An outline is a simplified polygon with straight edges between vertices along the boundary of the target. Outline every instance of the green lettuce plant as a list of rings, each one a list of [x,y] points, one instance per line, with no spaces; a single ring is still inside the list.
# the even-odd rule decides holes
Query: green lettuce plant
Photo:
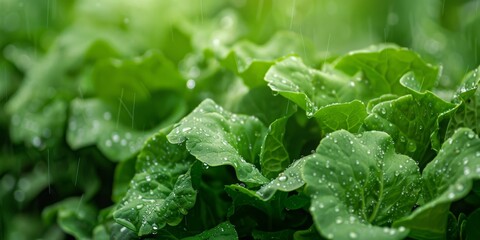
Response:
[[[473,27],[480,18],[469,10],[474,1],[445,10],[445,15],[461,13],[470,17],[460,24],[461,35],[442,30],[448,19],[434,20],[431,12],[424,13],[425,3],[410,3],[405,13],[405,3],[374,1],[359,3],[298,0],[293,3],[269,1],[203,1],[199,2],[148,1],[108,1],[75,1],[58,4],[58,21],[52,21],[49,5],[36,11],[49,14],[46,22],[35,15],[31,18],[51,26],[43,28],[34,21],[16,20],[26,26],[15,32],[9,24],[0,24],[0,46],[3,51],[0,60],[0,169],[0,239],[176,239],[477,239],[480,235],[480,151],[479,128],[480,71],[477,65],[478,43],[456,35],[478,36],[478,28]],[[36,8],[7,0],[0,0],[2,15],[34,12]],[[386,8],[390,14],[368,12],[373,7]],[[334,27],[341,29],[346,36],[331,34]],[[415,27],[405,23],[406,17],[419,23]],[[318,29],[318,23],[327,21],[333,25]],[[376,26],[386,18],[385,26]]]

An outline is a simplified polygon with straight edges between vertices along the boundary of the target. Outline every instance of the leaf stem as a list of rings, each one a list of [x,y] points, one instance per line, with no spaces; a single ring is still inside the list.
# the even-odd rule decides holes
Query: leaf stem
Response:
[[[384,186],[383,182],[383,178],[380,178],[379,184],[380,186],[379,197],[377,201],[374,209],[368,220],[371,224],[374,221],[378,213],[381,203],[383,199],[383,190]]]

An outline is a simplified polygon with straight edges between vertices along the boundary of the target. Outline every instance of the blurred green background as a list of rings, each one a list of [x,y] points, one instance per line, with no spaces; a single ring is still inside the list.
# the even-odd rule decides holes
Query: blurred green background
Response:
[[[296,54],[311,60],[310,64],[318,67],[336,56],[374,44],[391,43],[413,49],[429,62],[441,66],[443,71],[435,91],[442,97],[449,101],[464,74],[480,65],[480,0],[291,0],[285,1],[263,0],[237,0],[227,1],[205,0],[178,0],[174,1],[142,0],[133,1],[121,0],[0,0],[0,239],[62,239],[67,237],[47,214],[41,217],[42,210],[60,200],[76,196],[94,203],[98,210],[112,205],[112,187],[116,162],[123,160],[98,151],[95,147],[73,149],[65,141],[67,110],[72,99],[93,96],[115,99],[119,96],[97,91],[88,81],[99,61],[113,57],[121,59],[134,59],[148,51],[160,51],[179,71],[184,79],[199,77],[210,72],[208,66],[203,69],[193,68],[191,62],[209,62],[192,53],[204,52],[204,56],[224,56],[235,43],[245,40],[258,45],[264,44],[280,31],[288,31],[296,34],[303,44],[303,51]],[[132,129],[155,129],[156,120],[150,123],[147,119],[164,119],[175,110],[169,109],[157,116],[145,114],[141,127],[132,125]],[[223,89],[210,89],[198,98],[214,95]],[[200,101],[193,99],[185,105],[188,110]],[[126,92],[125,99],[132,98]]]

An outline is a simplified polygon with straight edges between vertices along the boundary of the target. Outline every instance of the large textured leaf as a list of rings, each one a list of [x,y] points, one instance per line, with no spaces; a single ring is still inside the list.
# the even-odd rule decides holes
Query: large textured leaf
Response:
[[[369,89],[376,91],[377,96],[389,93],[400,95],[408,94],[413,90],[420,92],[432,89],[438,79],[439,71],[438,67],[433,66],[422,60],[418,54],[405,48],[385,45],[386,46],[374,46],[366,49],[353,52],[336,60],[333,64],[334,68],[349,74],[350,76],[354,76],[360,72],[362,77]],[[413,74],[411,77],[402,79],[403,76],[408,73]]]
[[[303,171],[307,191],[311,197],[311,205],[310,210],[317,228],[323,236],[332,239],[346,239],[350,238],[363,239],[402,239],[409,233],[407,228],[387,228],[393,221],[402,217],[409,213],[417,200],[420,184],[420,173],[415,161],[404,155],[395,154],[393,140],[386,134],[382,132],[365,132],[357,136],[340,129],[322,140],[315,153],[306,157],[306,161]]]
[[[438,131],[444,131],[440,126],[440,121],[445,116],[452,113],[455,106],[444,101],[439,98],[431,92],[422,94],[408,95],[400,97],[396,99],[379,103],[372,109],[370,115],[364,120],[364,127],[368,130],[378,130],[387,132],[394,139],[396,150],[400,153],[408,155],[420,163],[422,167],[431,159],[425,158],[427,151],[430,150],[430,145],[432,141],[436,141],[435,138],[438,134]]]
[[[411,229],[410,236],[422,239],[443,239],[446,233],[447,219],[451,203],[465,197],[470,191],[472,187],[472,183],[474,179],[480,179],[480,140],[476,134],[470,129],[458,129],[454,135],[443,144],[436,158],[426,166],[422,174],[423,182],[423,187],[422,196],[425,203],[417,209],[409,216],[394,223],[394,226],[403,226]]]
[[[146,142],[144,147],[138,157],[136,167],[136,174],[131,182],[130,187],[126,195],[117,207],[114,213],[114,217],[117,222],[134,231],[140,236],[150,234],[154,234],[167,224],[172,225],[177,225],[194,205],[196,197],[196,190],[193,189],[190,172],[190,168],[192,161],[187,157],[188,153],[183,146],[171,144],[168,142],[164,133],[160,132],[153,136]]]
[[[362,90],[361,87],[354,87],[357,81],[348,79],[346,75],[339,72],[336,74],[329,74],[306,66],[300,58],[293,56],[284,59],[278,62],[270,68],[266,74],[265,79],[272,90],[277,92],[295,103],[301,108],[305,110],[308,116],[313,116],[319,108],[333,103],[342,102],[346,102],[354,100]]]
[[[359,100],[365,103],[372,99],[388,94],[404,95],[415,91],[422,92],[432,88],[437,79],[438,69],[426,63],[415,53],[403,48],[388,46],[383,46],[350,53],[338,59],[330,65],[325,65],[322,71],[307,67],[300,58],[292,57],[287,58],[273,65],[266,74],[265,79],[272,90],[277,92],[296,103],[305,110],[308,116],[313,116],[318,109],[333,103],[341,103]],[[409,72],[413,72],[414,76],[407,78],[401,78]]]
[[[168,135],[169,141],[176,144],[186,142],[186,146],[189,152],[199,160],[210,166],[230,165],[234,167],[239,180],[247,183],[258,184],[266,183],[267,179],[262,175],[255,165],[258,161],[258,156],[263,137],[265,133],[266,128],[257,118],[239,115],[228,112],[211,100],[207,99],[200,104],[194,111],[180,121]]]

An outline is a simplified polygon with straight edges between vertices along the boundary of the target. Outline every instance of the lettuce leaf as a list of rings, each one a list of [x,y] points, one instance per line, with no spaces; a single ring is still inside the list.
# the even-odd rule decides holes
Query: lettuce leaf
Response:
[[[412,230],[409,236],[422,239],[444,239],[446,231],[446,223],[450,205],[454,202],[466,196],[472,188],[472,181],[480,179],[480,141],[478,137],[471,129],[461,128],[456,131],[452,137],[446,140],[435,159],[426,166],[422,174],[423,185],[421,193],[423,200],[425,204],[414,210],[412,214],[396,221],[393,226],[403,226]]]
[[[265,134],[266,128],[257,118],[235,114],[228,112],[211,100],[207,99],[200,104],[195,110],[180,121],[168,135],[168,140],[174,144],[179,144],[185,142],[189,152],[198,159],[209,166],[229,165],[233,167],[240,181],[251,184],[262,184],[268,181],[260,172],[256,166],[261,145],[261,140]]]
[[[388,226],[394,221],[407,215],[415,204],[419,195],[420,177],[419,169],[415,162],[409,157],[395,153],[393,140],[386,133],[373,131],[361,133],[357,136],[342,130],[330,134],[321,141],[315,153],[306,157],[303,173],[306,184],[306,191],[310,195],[312,203],[309,210],[313,217],[317,230],[325,237],[331,239],[401,239],[407,236],[409,231],[404,227],[397,228]]]

